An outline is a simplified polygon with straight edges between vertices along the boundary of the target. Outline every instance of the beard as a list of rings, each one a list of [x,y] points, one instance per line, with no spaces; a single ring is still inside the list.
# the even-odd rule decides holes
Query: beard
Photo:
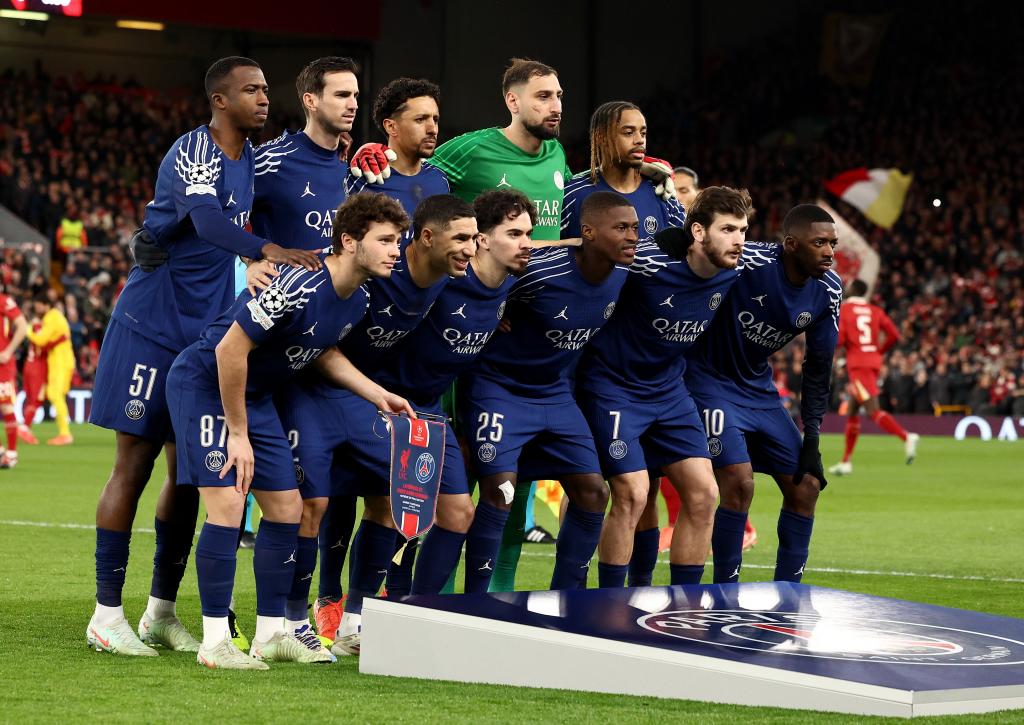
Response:
[[[523,126],[529,133],[539,140],[543,141],[558,138],[560,130],[560,122],[552,129],[547,128],[543,123],[537,124],[528,123],[524,121]]]
[[[717,267],[721,269],[735,269],[738,264],[738,260],[734,261],[726,256],[725,253],[716,249],[710,244],[710,240],[706,240],[701,243],[706,257]]]

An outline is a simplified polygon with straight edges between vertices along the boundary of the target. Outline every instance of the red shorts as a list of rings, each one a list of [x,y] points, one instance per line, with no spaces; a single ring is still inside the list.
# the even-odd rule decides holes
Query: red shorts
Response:
[[[27,400],[39,400],[42,387],[46,384],[47,374],[47,364],[45,358],[30,362],[26,362],[22,371],[22,380]]]
[[[0,366],[0,400],[13,402],[16,398],[17,394],[17,368],[13,361],[8,364]]]
[[[879,393],[878,384],[878,380],[880,373],[880,369],[868,368],[852,368],[848,370],[849,383],[848,381],[848,390],[853,398],[859,403],[863,403],[872,397],[877,397]]]

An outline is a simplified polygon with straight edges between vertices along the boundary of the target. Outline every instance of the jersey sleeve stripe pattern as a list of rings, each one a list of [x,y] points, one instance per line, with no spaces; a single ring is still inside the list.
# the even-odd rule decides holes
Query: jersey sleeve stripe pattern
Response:
[[[304,308],[313,294],[327,279],[323,269],[312,273],[301,268],[290,268],[275,279],[273,283],[258,294],[257,301],[271,319],[275,320],[290,312],[294,312]]]
[[[770,242],[757,242],[745,241],[744,248],[737,270],[741,270],[747,268],[758,268],[775,262],[777,258],[776,253],[777,244]]]
[[[666,220],[669,226],[683,228],[685,224],[686,213],[681,204],[675,199],[662,200],[665,210],[665,214]]]
[[[284,157],[298,150],[298,146],[292,140],[285,140],[285,135],[260,146],[256,151],[255,158],[255,175],[260,176],[267,173],[277,173]]]
[[[834,272],[828,271],[823,278],[818,281],[826,287],[830,298],[829,307],[832,317],[833,325],[838,333],[839,328],[840,308],[842,304],[843,296],[843,290],[841,278]]]
[[[470,158],[477,147],[477,140],[478,134],[473,133],[469,133],[449,141],[445,150],[446,164],[459,174],[468,166]]]
[[[535,253],[528,264],[526,272],[517,280],[510,293],[509,298],[524,301],[531,299],[543,288],[546,281],[572,272],[572,266],[568,257],[569,248],[551,248],[539,254]]]
[[[630,273],[637,274],[647,277],[653,276],[662,269],[666,268],[674,261],[659,248],[655,242],[649,240],[638,244],[634,261],[628,269]]]
[[[214,184],[221,174],[221,160],[219,154],[215,153],[213,145],[207,132],[201,129],[196,129],[185,136],[180,142],[175,160],[175,169],[180,178],[187,184],[186,191],[187,196],[194,193],[216,194]]]
[[[589,172],[584,172],[573,177],[564,187],[564,198],[561,219],[561,229],[563,232],[569,227],[572,211],[576,207],[578,191],[582,188],[591,184],[589,177]]]

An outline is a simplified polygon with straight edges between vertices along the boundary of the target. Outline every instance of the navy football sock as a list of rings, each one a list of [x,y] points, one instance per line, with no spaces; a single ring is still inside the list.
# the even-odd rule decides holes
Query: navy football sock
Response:
[[[255,576],[257,600],[257,615],[269,617],[285,617],[286,603],[293,579],[297,560],[297,544],[299,524],[270,521],[264,518],[259,525],[254,549],[253,568]]]
[[[317,539],[313,537],[298,536],[293,577],[286,604],[286,619],[294,621],[300,621],[308,618],[308,601],[313,572],[316,566],[317,554]]]
[[[716,511],[712,539],[714,570],[713,579],[714,583],[727,583],[739,581],[739,575],[742,559],[742,542],[747,519],[747,513],[731,510],[719,506]]]
[[[363,519],[353,539],[349,570],[349,594],[344,610],[353,614],[361,614],[364,597],[375,597],[384,581],[394,554],[397,531],[368,520]]]
[[[627,575],[629,568],[628,564],[621,565],[609,564],[599,562],[598,567],[598,584],[599,588],[622,588],[625,584]]]
[[[196,565],[202,612],[203,616],[212,617],[227,617],[233,589],[236,564],[236,549],[238,534],[238,527],[228,527],[216,525],[206,522],[202,527],[196,548]]]
[[[660,529],[655,527],[650,529],[635,532],[632,556],[629,565],[629,587],[648,586],[652,584],[654,570],[656,566],[660,540]]]
[[[473,522],[468,533],[466,541],[466,550],[465,593],[483,593],[488,591],[509,513],[482,500],[477,507]]]
[[[450,531],[435,523],[424,539],[421,553],[415,572],[412,589],[412,594],[438,594],[455,568],[461,555],[463,543],[466,539],[466,534]]]
[[[356,520],[356,496],[332,496],[319,530],[319,558],[320,564],[318,597],[340,600],[343,594],[341,579],[344,566]]]
[[[670,581],[671,585],[694,585],[699,584],[703,575],[705,569],[704,565],[684,565],[670,564]]]
[[[586,577],[590,561],[597,547],[605,512],[592,512],[586,511],[570,502],[567,509],[564,522],[560,530],[556,546],[556,559],[550,587],[552,590],[577,589]]]
[[[96,602],[104,606],[115,607],[122,605],[122,595],[128,562],[131,533],[114,531],[97,527],[96,534],[95,564],[96,570]]]
[[[395,554],[401,551],[402,555],[400,561],[396,564],[393,559],[386,580],[385,586],[389,597],[407,596],[411,591],[414,565],[419,544],[419,537],[406,541],[403,536],[397,536]]]
[[[774,580],[781,581],[800,582],[808,556],[814,518],[808,517],[783,509],[780,513],[777,530],[779,542]]]
[[[150,595],[156,598],[169,601],[175,601],[180,583],[187,567],[188,558],[192,547],[192,531],[181,531],[173,523],[154,518],[154,524],[156,535],[156,546]]]

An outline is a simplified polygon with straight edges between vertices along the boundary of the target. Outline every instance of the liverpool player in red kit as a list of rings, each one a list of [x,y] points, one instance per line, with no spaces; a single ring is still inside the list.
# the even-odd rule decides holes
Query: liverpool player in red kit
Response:
[[[851,399],[845,434],[845,451],[842,461],[829,469],[830,473],[844,475],[852,473],[851,457],[860,431],[860,409],[864,409],[879,428],[903,440],[907,464],[913,463],[920,435],[907,432],[890,414],[880,409],[878,399],[878,383],[883,355],[899,341],[899,333],[894,323],[881,308],[866,301],[867,284],[861,280],[854,280],[849,287],[847,300],[841,305],[838,346],[846,349],[846,366],[849,380],[847,389]]]
[[[0,468],[13,468],[17,463],[17,423],[15,415],[17,368],[14,355],[26,336],[27,323],[14,299],[0,292],[0,408],[6,433],[6,448],[0,458]]]

